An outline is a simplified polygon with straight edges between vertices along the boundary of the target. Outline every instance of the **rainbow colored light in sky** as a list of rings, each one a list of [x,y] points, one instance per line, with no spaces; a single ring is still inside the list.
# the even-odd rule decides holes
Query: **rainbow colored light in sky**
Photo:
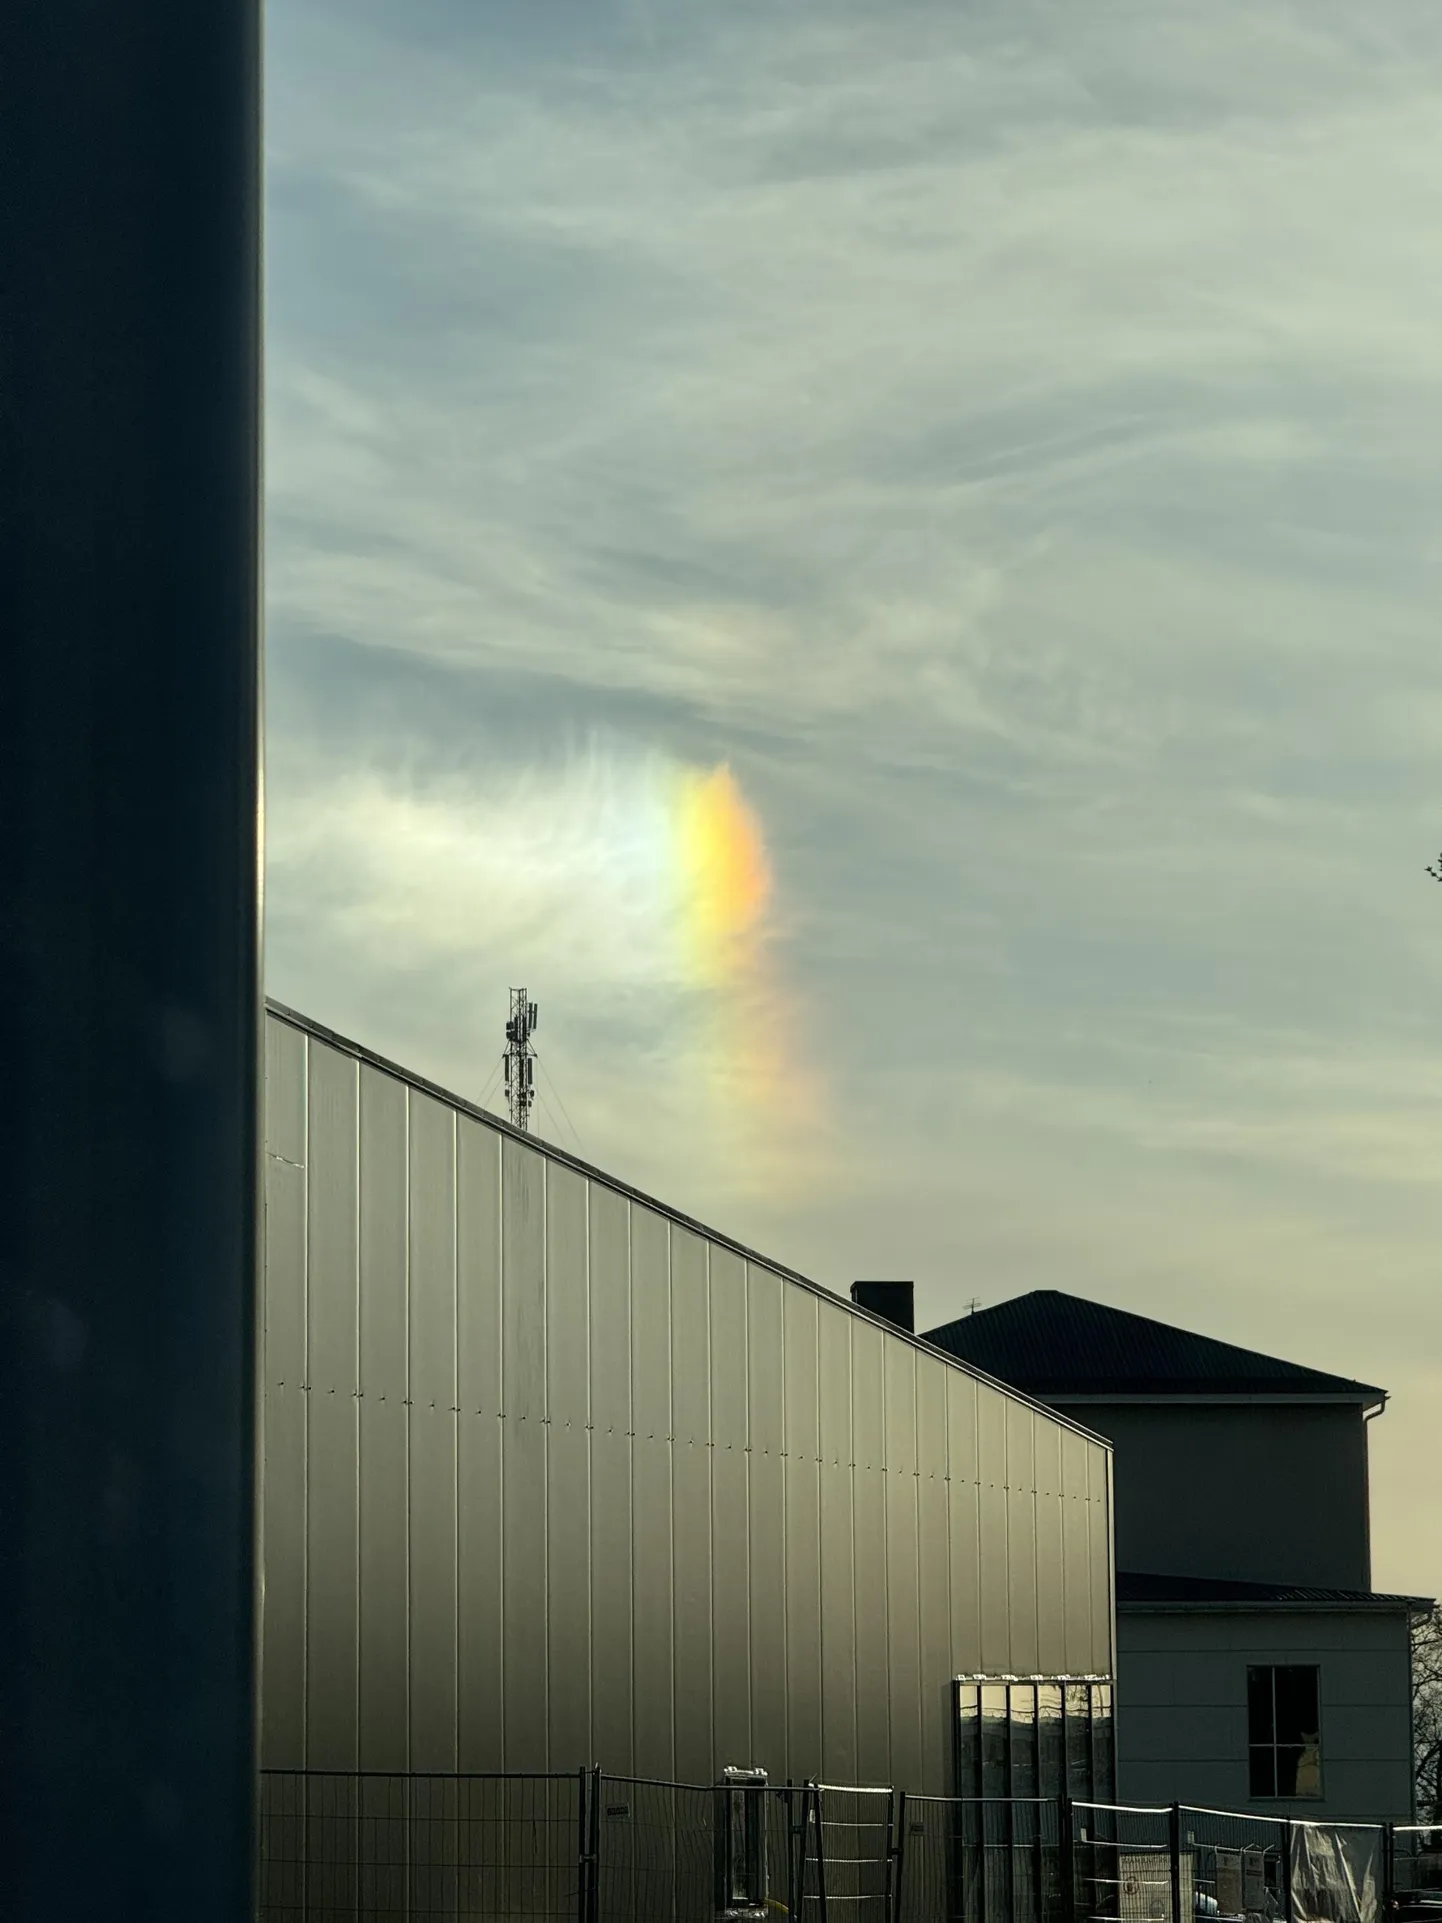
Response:
[[[760,821],[742,794],[728,765],[723,764],[707,772],[688,770],[679,776],[675,828],[682,896],[682,935],[689,967],[698,981],[718,987],[755,962],[757,941],[771,894],[772,880]]]

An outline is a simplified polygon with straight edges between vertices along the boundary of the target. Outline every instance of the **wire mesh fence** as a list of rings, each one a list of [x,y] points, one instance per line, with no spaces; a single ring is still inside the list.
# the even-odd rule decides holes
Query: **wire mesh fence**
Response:
[[[893,1849],[896,1799],[890,1788],[823,1786],[814,1788],[812,1848],[802,1849],[800,1891],[802,1916],[822,1916],[840,1923],[891,1923],[893,1904]]]
[[[676,1923],[691,1923],[714,1916],[713,1889],[715,1862],[713,1788],[645,1780],[604,1777],[596,1780],[597,1916],[603,1923],[629,1923],[629,1919],[644,1917],[676,1919]]]
[[[1167,1807],[1128,1806],[1073,1802],[1070,1807],[1073,1842],[1073,1904],[1077,1917],[1091,1923],[1098,1919],[1119,1919],[1119,1923],[1178,1923],[1192,1913],[1191,1888],[1194,1874],[1191,1862],[1174,1844],[1173,1812]]]
[[[1442,1825],[1394,1827],[1391,1838],[1390,1883],[1399,1923],[1442,1923]]]
[[[562,1776],[337,1775],[301,1772],[265,1772],[260,1797],[259,1915],[267,1923],[442,1923],[442,1919],[507,1918],[519,1923],[573,1923],[580,1911],[586,1865],[587,1778],[584,1773]]]
[[[1253,1917],[1261,1923],[1281,1917],[1286,1907],[1289,1857],[1288,1824],[1283,1820],[1201,1809],[1186,1809],[1180,1814],[1181,1846],[1191,1863],[1195,1914],[1201,1917]]]
[[[1060,1799],[915,1796],[884,1788],[768,1784],[758,1775],[710,1786],[616,1777],[595,1770],[548,1776],[404,1776],[266,1772],[260,1789],[259,1918],[269,1923],[717,1923],[994,1923],[1419,1923],[1442,1923],[1442,1827],[1325,1824],[1171,1805],[1139,1807]]]

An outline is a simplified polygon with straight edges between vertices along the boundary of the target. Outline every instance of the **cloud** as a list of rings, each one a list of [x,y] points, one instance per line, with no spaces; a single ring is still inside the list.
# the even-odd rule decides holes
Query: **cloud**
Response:
[[[1420,869],[1434,851],[1442,686],[1435,635],[1442,289],[1428,250],[1442,178],[1442,15],[1416,0],[1359,13],[1335,0],[1161,8],[1024,4],[567,5],[564,33],[515,5],[299,1],[271,21],[269,536],[273,986],[469,1093],[489,1070],[507,981],[541,982],[564,1098],[591,1155],[829,1280],[912,1269],[936,1304],[1043,1283],[1089,1291],[1326,1366],[1349,1367],[1361,1287],[1375,1291],[1367,1369],[1403,1380],[1431,1308],[1441,918]],[[767,964],[717,1027],[620,873],[646,770],[728,764],[766,827],[776,918]],[[825,1100],[781,1106],[804,1061],[825,1062]],[[1419,1448],[1424,1402],[1386,1419]]]
[[[351,957],[376,992],[421,993],[435,1018],[438,1004],[471,1056],[461,1089],[474,1097],[476,1071],[493,1067],[503,981],[539,997],[582,1114],[622,1086],[636,1090],[638,1107],[673,1104],[729,1165],[733,1183],[760,1189],[807,1179],[812,1156],[795,1139],[796,1125],[822,1127],[820,1080],[799,1054],[784,967],[774,951],[786,917],[774,913],[763,827],[729,767],[700,769],[599,737],[586,748],[540,763],[514,760],[442,779],[360,766],[325,773],[304,798],[294,794],[270,837],[268,853],[278,943],[289,949],[301,934],[308,948],[327,957]],[[552,1135],[575,1127],[553,1083]]]

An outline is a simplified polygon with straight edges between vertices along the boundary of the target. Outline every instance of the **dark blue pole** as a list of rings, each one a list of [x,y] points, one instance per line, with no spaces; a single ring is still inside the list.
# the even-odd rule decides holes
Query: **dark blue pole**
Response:
[[[258,764],[260,57],[258,0],[11,0],[0,8],[0,1271],[0,1808],[0,1911],[21,1923],[137,1917],[237,1922],[251,1914],[254,1711],[253,1401],[259,1003]]]

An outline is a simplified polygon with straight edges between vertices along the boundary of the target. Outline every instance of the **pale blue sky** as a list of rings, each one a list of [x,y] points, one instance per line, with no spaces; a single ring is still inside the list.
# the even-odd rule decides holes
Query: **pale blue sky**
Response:
[[[1374,1431],[1378,1584],[1442,1590],[1439,1014],[1442,902],[1421,871],[1441,838],[1442,656],[1433,633],[1442,538],[1442,15],[1429,0],[1199,0],[1163,5],[746,4],[277,0],[269,10],[269,983],[273,993],[473,1097],[488,1081],[513,980],[543,1002],[542,1053],[589,1158],[840,1288],[856,1275],[914,1275],[928,1321],[1035,1286],[1063,1287],[1388,1386],[1395,1403]],[[714,1111],[715,1039],[648,948],[645,921],[583,879],[598,824],[622,819],[647,766],[730,763],[765,824],[777,880],[771,965],[795,1063],[823,1092],[804,1126]]]

